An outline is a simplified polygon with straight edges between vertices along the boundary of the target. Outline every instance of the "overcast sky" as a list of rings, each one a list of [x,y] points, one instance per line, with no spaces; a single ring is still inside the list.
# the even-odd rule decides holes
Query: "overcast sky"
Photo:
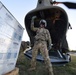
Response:
[[[25,29],[24,20],[24,18],[27,13],[31,10],[35,8],[36,8],[37,2],[39,0],[0,0],[4,5],[11,13],[19,22]],[[61,4],[58,6],[61,6],[64,10],[65,8],[65,10],[67,13],[69,18],[69,22],[71,23],[73,29],[68,31],[67,35],[67,39],[69,44],[70,49],[76,50],[76,22],[75,24],[76,18],[76,9],[69,9],[65,6]],[[24,32],[23,39],[21,40],[29,41],[29,39],[28,35],[26,31],[26,28]],[[65,1],[76,2],[76,0],[55,0],[58,1]]]

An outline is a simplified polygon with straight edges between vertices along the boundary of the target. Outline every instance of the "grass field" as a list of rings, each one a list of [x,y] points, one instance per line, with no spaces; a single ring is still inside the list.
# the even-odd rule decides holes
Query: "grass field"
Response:
[[[26,57],[25,57],[23,53],[20,53],[16,66],[19,68],[19,75],[48,75],[48,72],[44,66],[44,64],[40,62],[37,62],[37,69],[34,71],[28,72],[28,70],[30,67],[30,59],[29,59]],[[53,64],[54,75],[76,75],[76,56],[71,56],[72,59],[70,63],[69,63],[64,66],[54,66]]]

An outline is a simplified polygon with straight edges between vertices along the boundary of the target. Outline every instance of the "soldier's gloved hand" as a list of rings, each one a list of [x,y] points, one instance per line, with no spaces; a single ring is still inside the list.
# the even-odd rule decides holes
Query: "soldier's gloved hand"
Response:
[[[31,28],[32,28],[34,24],[34,20],[36,17],[37,16],[33,16],[31,20]]]
[[[37,16],[33,16],[32,19],[33,21],[36,17],[37,19]]]
[[[49,51],[52,47],[51,44],[48,48]]]

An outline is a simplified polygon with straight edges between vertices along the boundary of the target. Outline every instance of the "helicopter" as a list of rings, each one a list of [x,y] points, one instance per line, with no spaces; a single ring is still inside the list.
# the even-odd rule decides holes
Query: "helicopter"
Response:
[[[66,11],[62,8],[58,6],[53,5],[60,2],[58,2],[50,0],[38,0],[37,7],[26,14],[24,21],[27,32],[30,38],[31,46],[31,48],[27,48],[29,49],[24,53],[27,57],[32,58],[32,48],[34,44],[34,39],[35,33],[32,31],[31,31],[30,27],[31,23],[31,19],[33,16],[37,16],[37,18],[34,23],[35,23],[35,27],[39,27],[39,26],[38,24],[41,19],[45,19],[47,22],[47,27],[46,27],[49,31],[51,35],[52,41],[52,46],[51,50],[47,50],[49,51],[49,56],[51,60],[50,62],[53,64],[63,64],[67,63],[71,61],[71,56],[69,55],[67,49],[68,51],[68,44],[66,38],[66,33],[69,27],[72,29],[72,28],[68,20],[68,17]],[[53,25],[53,18],[54,18],[56,14],[60,14],[60,16],[61,22],[58,22],[54,28]],[[42,54],[38,54],[37,58],[35,58],[39,61],[42,61],[43,63],[44,60],[42,56],[40,55]],[[54,32],[55,27],[57,29],[55,33]],[[61,3],[65,4],[64,2]],[[57,42],[58,41],[60,42]]]

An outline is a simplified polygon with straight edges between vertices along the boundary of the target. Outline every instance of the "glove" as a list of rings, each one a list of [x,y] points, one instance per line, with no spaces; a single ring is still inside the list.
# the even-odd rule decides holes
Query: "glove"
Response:
[[[33,16],[32,19],[33,21],[36,17],[37,19],[37,16]]]
[[[34,20],[36,17],[37,16],[33,16],[31,20],[31,25],[34,25]]]
[[[49,50],[52,48],[51,45],[48,47],[48,51]]]

